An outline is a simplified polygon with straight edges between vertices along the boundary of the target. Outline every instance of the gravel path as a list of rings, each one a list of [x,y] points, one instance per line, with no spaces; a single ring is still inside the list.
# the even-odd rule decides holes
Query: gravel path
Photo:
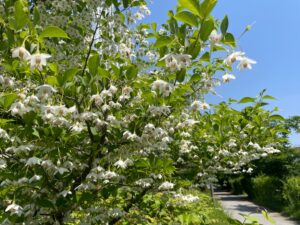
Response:
[[[259,206],[249,201],[248,201],[246,197],[242,195],[233,195],[227,192],[217,192],[216,191],[215,196],[220,202],[225,211],[233,218],[237,219],[243,223],[244,219],[240,214],[240,213],[249,214],[258,218],[259,222],[264,225],[273,225],[269,221],[268,222],[260,212],[261,211]],[[294,221],[287,218],[278,213],[270,211],[269,214],[276,222],[276,225],[300,225],[300,222]]]

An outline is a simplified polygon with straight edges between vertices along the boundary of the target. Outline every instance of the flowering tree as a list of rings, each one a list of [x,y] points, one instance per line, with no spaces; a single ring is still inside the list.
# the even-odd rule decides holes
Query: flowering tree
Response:
[[[233,35],[228,32],[228,19],[226,15],[222,21],[213,18],[211,13],[218,0],[180,0],[176,12],[170,11],[167,23],[158,27],[156,23],[144,24],[139,21],[150,13],[145,0],[43,0],[0,0],[0,127],[0,158],[1,206],[3,213],[3,223],[50,224],[80,223],[85,224],[113,224],[140,219],[149,220],[143,213],[145,198],[164,192],[166,205],[172,205],[172,200],[186,204],[198,201],[198,197],[182,192],[182,188],[190,188],[214,182],[217,172],[251,172],[247,165],[251,160],[277,152],[281,141],[282,123],[272,123],[282,118],[271,111],[263,110],[264,100],[272,98],[262,94],[257,99],[246,97],[238,103],[254,103],[241,111],[234,110],[229,103],[222,103],[211,109],[209,104],[205,102],[205,94],[215,93],[215,87],[234,79],[235,75],[229,74],[237,61],[238,70],[249,69],[257,62],[246,57],[244,52],[235,51],[236,43]]]

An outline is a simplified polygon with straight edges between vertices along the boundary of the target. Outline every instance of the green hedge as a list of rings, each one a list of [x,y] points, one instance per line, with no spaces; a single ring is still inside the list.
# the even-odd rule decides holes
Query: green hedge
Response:
[[[288,204],[287,205],[286,211],[293,217],[300,219],[300,176],[295,176],[287,179],[284,185],[283,191],[283,195]]]
[[[261,175],[251,179],[252,187],[253,189],[254,201],[259,204],[271,209],[280,211],[283,209],[284,201],[282,194],[283,185],[282,181],[278,178],[264,175]]]
[[[230,189],[233,194],[243,194],[244,192],[244,188],[242,184],[242,179],[244,178],[240,176],[240,177],[233,178],[229,178],[228,182],[229,184]]]

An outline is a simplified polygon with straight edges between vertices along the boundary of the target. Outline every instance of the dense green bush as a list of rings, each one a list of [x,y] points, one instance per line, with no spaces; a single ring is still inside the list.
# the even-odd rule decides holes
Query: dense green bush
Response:
[[[243,177],[241,176],[237,177],[228,178],[230,179],[228,181],[230,190],[233,194],[243,194],[244,192],[244,188],[242,183]]]
[[[283,185],[282,181],[278,178],[264,175],[261,175],[254,178],[252,178],[252,184],[254,197],[254,201],[259,204],[274,210],[282,210],[282,207],[284,203],[284,200],[282,196],[282,191]]]
[[[288,204],[286,211],[292,216],[300,219],[300,176],[296,176],[288,178],[284,185],[283,191],[283,195]]]
[[[181,189],[181,194],[163,192],[151,193],[147,194],[142,198],[140,200],[140,208],[132,207],[128,212],[118,223],[119,225],[142,224],[164,224],[177,225],[181,224],[190,225],[227,225],[240,224],[236,221],[231,219],[228,216],[219,205],[213,203],[209,194],[191,189],[187,190],[185,189]],[[76,219],[76,222],[68,224],[70,225],[79,224],[86,215],[75,211],[72,216]]]

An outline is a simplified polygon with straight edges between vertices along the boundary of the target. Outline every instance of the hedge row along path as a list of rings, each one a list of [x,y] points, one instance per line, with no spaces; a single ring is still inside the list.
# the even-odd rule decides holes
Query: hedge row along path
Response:
[[[244,217],[239,214],[242,214],[240,213],[249,215],[250,214],[258,219],[261,224],[266,225],[272,225],[272,223],[266,220],[264,216],[261,213],[261,209],[263,208],[259,206],[248,200],[246,196],[242,195],[233,195],[228,192],[216,192],[215,195],[216,199],[218,199],[222,206],[229,216],[242,222],[244,222]],[[279,213],[273,212],[274,211],[269,211],[269,215],[275,220],[276,224],[277,225],[300,225],[300,222],[294,221],[288,218],[283,216]]]

